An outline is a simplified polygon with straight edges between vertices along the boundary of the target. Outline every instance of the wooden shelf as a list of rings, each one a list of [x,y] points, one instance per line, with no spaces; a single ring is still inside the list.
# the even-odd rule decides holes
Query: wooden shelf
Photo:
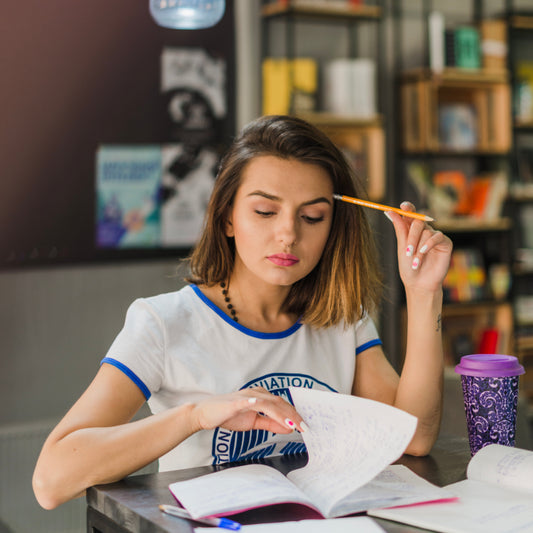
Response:
[[[520,119],[516,118],[514,122],[514,126],[516,129],[520,129],[527,130],[533,129],[533,118],[529,119]]]
[[[513,29],[533,30],[533,15],[515,15],[510,17],[510,24]]]
[[[513,268],[512,272],[514,276],[529,276],[533,274],[533,265],[525,265],[518,263],[513,266]]]
[[[336,3],[328,2],[316,2],[294,1],[286,2],[281,1],[263,5],[261,9],[261,15],[264,17],[271,17],[291,15],[297,15],[334,19],[350,18],[375,20],[381,17],[382,13],[381,7],[362,4],[358,5],[346,4],[343,2]]]
[[[406,71],[401,74],[402,81],[432,81],[437,84],[458,86],[466,83],[470,88],[475,84],[486,85],[484,84],[505,83],[509,82],[509,74],[507,70],[470,69],[458,68],[446,68],[441,72],[437,73],[428,68],[422,67],[421,68],[411,69]]]
[[[501,71],[454,69],[446,69],[441,73],[437,74],[426,68],[407,71],[403,74],[401,86],[402,146],[405,152],[432,152],[451,156],[464,152],[475,154],[496,153],[507,155],[511,147],[512,130],[510,109],[511,95],[507,71]],[[472,138],[465,142],[461,137],[457,140],[447,138],[442,132],[442,121],[441,110],[455,105],[470,110]],[[463,145],[457,144],[463,140]]]
[[[383,119],[381,115],[366,119],[347,116],[343,116],[326,112],[313,112],[311,113],[298,113],[297,116],[318,126],[348,127],[353,128],[363,129],[377,127],[382,127]]]
[[[513,184],[510,188],[509,195],[511,199],[517,202],[526,202],[533,201],[533,184]]]
[[[510,308],[510,302],[507,300],[492,300],[489,299],[485,300],[461,302],[445,303],[443,305],[443,310],[447,316],[469,316],[481,312],[493,311],[502,308]]]
[[[360,119],[340,116],[330,113],[319,113],[311,113],[297,114],[302,118],[314,124],[327,134],[330,139],[344,152],[348,160],[352,159],[354,155],[358,158],[357,154],[364,154],[365,164],[363,169],[356,168],[356,172],[366,181],[367,194],[371,200],[382,201],[385,195],[386,184],[385,179],[385,139],[381,115],[368,119]]]
[[[468,218],[463,218],[442,219],[436,221],[432,224],[435,228],[444,232],[455,233],[476,232],[499,231],[506,231],[512,228],[512,222],[510,218],[504,217],[493,220],[481,220],[473,218]]]

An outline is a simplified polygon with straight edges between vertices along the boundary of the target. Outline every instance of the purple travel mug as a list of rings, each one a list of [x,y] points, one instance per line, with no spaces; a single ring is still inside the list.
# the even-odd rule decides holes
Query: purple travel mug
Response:
[[[515,441],[519,375],[524,374],[525,370],[516,357],[507,355],[491,354],[475,354],[462,356],[460,364],[455,367],[455,372],[461,375],[464,402],[470,448],[472,457],[480,448],[493,443],[510,446],[514,446]]]

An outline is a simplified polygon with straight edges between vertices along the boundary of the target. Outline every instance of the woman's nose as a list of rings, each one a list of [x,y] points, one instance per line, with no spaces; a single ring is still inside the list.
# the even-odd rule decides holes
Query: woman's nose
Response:
[[[292,216],[282,217],[278,230],[278,238],[280,242],[287,246],[293,246],[297,239],[298,230],[297,225],[297,221],[296,217]]]

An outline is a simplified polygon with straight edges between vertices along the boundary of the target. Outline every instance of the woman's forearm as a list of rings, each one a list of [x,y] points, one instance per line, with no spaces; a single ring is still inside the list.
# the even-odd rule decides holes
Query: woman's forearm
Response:
[[[443,380],[443,356],[441,322],[442,302],[442,291],[432,292],[427,292],[406,291],[408,320],[407,329],[407,342],[405,359],[396,396],[395,405],[400,408],[418,417],[418,424],[416,433],[407,451],[415,455],[425,455],[429,452],[439,433],[442,408]]]
[[[137,421],[111,427],[87,427],[75,430],[62,437],[56,430],[51,434],[44,446],[36,466],[33,479],[34,492],[41,506],[50,510],[73,498],[82,495],[87,488],[93,485],[115,481],[143,467],[171,450],[195,431],[191,426],[189,416],[192,406],[184,405]]]

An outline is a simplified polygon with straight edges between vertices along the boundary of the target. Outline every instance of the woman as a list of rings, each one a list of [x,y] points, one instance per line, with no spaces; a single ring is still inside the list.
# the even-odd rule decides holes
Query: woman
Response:
[[[115,340],[90,386],[48,437],[35,468],[33,485],[38,502],[49,509],[83,493],[87,487],[120,479],[158,458],[162,470],[302,451],[301,435],[307,427],[287,396],[288,386],[302,386],[353,394],[393,405],[418,417],[418,427],[406,453],[426,455],[437,437],[441,412],[443,362],[440,325],[443,280],[448,267],[452,246],[450,239],[420,221],[387,212],[397,234],[399,272],[405,287],[408,315],[406,355],[401,377],[388,362],[370,315],[379,299],[380,283],[370,228],[363,209],[332,200],[334,193],[362,197],[364,192],[340,152],[323,133],[304,121],[283,115],[259,118],[244,129],[223,159],[207,212],[204,232],[190,259],[191,284],[176,292],[135,301],[128,311],[124,327]],[[147,399],[153,414],[136,422],[129,422]]]

